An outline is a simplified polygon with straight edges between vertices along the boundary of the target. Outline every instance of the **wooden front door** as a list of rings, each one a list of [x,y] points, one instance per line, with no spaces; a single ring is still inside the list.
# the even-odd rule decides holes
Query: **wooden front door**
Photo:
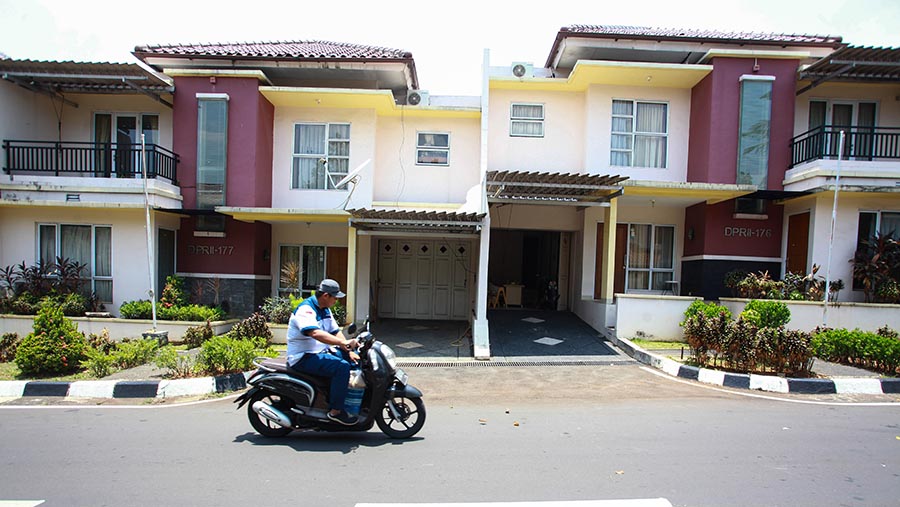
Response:
[[[346,293],[347,287],[348,247],[334,247],[330,246],[326,248],[326,275],[338,282],[342,290]]]
[[[616,229],[615,261],[614,264],[614,293],[625,293],[625,262],[628,228],[627,224],[617,224]],[[603,254],[603,245],[604,223],[598,223],[597,226],[594,298],[601,299],[601,288],[603,276],[602,268]]]
[[[791,272],[802,275],[807,274],[808,243],[810,213],[806,212],[789,216],[788,231],[788,242],[786,254],[786,273]]]

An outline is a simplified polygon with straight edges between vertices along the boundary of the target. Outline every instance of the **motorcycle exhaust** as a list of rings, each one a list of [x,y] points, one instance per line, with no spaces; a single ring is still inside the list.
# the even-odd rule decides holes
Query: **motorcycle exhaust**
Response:
[[[257,401],[252,404],[253,411],[270,421],[283,427],[291,428],[292,426],[291,419],[279,410],[261,401]]]

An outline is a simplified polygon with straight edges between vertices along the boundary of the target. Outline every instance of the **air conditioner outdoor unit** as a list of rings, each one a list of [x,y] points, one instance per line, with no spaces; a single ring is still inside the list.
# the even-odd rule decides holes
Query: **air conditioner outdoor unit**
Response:
[[[524,62],[514,62],[511,67],[512,73],[515,77],[524,78],[529,78],[533,77],[533,64]]]
[[[426,90],[409,90],[407,93],[407,105],[414,106],[427,106],[429,103],[429,92]]]

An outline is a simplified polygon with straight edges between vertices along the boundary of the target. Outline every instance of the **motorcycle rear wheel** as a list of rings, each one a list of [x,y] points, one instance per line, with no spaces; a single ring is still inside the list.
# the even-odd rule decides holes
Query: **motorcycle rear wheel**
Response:
[[[289,413],[291,402],[287,399],[277,394],[263,390],[256,393],[249,400],[247,406],[247,415],[252,427],[262,436],[276,438],[288,435],[293,429],[289,427],[283,427],[267,419],[253,410],[253,404],[258,401],[262,401],[268,404],[284,413]]]
[[[380,430],[391,438],[400,439],[410,438],[418,432],[423,426],[425,422],[426,414],[424,402],[419,398],[394,397],[393,399],[394,405],[399,414],[399,419],[395,418],[390,408],[390,399],[384,406],[376,418],[376,422]]]

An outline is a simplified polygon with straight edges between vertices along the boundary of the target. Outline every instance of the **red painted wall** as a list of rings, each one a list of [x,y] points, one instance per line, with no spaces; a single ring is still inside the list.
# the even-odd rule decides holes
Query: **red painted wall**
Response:
[[[686,208],[685,219],[684,256],[704,255],[721,255],[780,258],[782,229],[783,207],[769,203],[766,220],[753,220],[734,218],[734,201],[730,200],[713,205],[699,204]],[[688,239],[691,230],[693,230],[693,239]]]
[[[688,181],[728,184],[736,183],[736,173],[740,108],[740,76],[745,75],[774,76],[769,154],[769,169],[767,189],[774,190],[784,189],[782,185],[784,174],[790,163],[790,143],[793,133],[796,73],[798,66],[798,60],[778,60],[734,58],[712,58],[713,71],[692,89],[691,117],[691,127],[688,158]],[[759,70],[754,72],[753,65],[759,65]]]
[[[184,199],[183,206],[188,209],[196,208],[197,106],[196,93],[225,93],[229,95],[228,114],[228,137],[226,177],[226,205],[236,207],[270,207],[272,194],[272,158],[274,107],[258,92],[258,81],[254,78],[237,78],[217,77],[213,83],[209,77],[175,77],[173,144],[175,152],[180,155],[178,174]]]
[[[194,237],[193,232],[193,217],[182,218],[181,228],[178,232],[177,251],[177,271],[184,273],[255,274],[270,275],[270,265],[267,255],[271,255],[271,225],[262,222],[249,223],[228,219],[225,226],[225,237]]]

